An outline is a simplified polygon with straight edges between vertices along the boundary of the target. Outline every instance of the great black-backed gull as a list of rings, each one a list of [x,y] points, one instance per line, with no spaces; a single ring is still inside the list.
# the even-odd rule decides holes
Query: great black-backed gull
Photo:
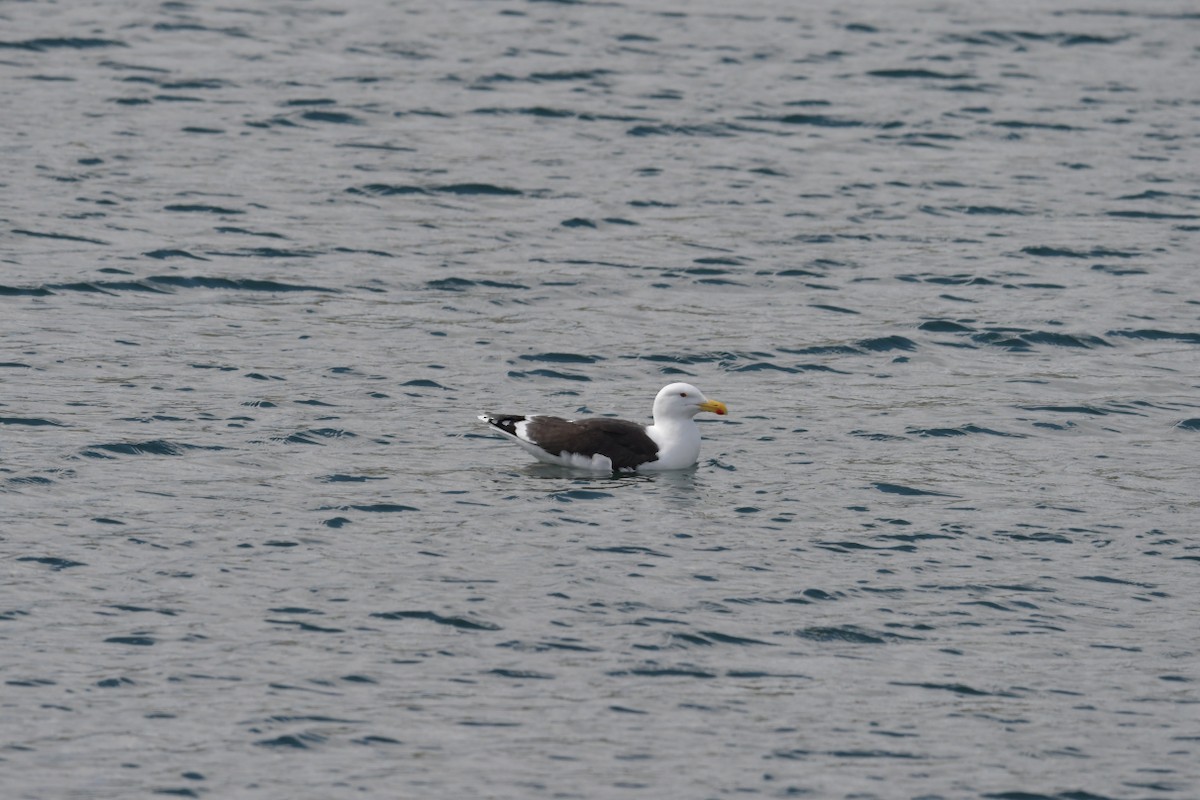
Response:
[[[612,472],[676,470],[693,466],[697,462],[701,441],[700,434],[693,417],[701,411],[724,415],[727,410],[724,403],[706,398],[696,387],[686,383],[672,383],[658,392],[653,405],[653,424],[649,426],[612,418],[594,418],[570,420],[555,416],[482,414],[478,418],[492,429],[511,439],[540,461],[567,467]]]

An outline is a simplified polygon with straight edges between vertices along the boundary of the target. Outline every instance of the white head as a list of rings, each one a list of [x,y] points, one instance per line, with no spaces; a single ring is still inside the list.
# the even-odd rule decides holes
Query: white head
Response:
[[[702,411],[712,412],[721,415],[726,414],[726,406],[719,401],[709,400],[695,386],[685,383],[673,383],[660,390],[655,399],[653,407],[653,414],[656,424],[670,420],[689,420]]]

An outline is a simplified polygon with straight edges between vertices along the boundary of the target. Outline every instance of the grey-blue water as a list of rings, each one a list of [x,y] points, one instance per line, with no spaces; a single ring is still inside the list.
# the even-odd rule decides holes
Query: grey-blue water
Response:
[[[1200,797],[1200,278],[1200,12],[1189,2],[525,2],[518,0],[208,3],[110,1],[0,4],[0,793],[5,798],[946,798],[1097,800]],[[695,471],[639,477],[577,474],[540,466],[474,421],[479,411],[614,414],[645,421],[655,391],[679,378],[730,404],[730,417],[703,421],[704,448]]]

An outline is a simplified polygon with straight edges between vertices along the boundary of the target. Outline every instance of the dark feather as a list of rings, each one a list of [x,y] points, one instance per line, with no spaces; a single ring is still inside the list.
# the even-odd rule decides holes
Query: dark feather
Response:
[[[527,417],[520,415],[508,415],[486,414],[484,416],[488,423],[511,435],[516,435],[515,427],[517,423],[525,421]]]
[[[574,421],[548,416],[532,417],[526,430],[529,437],[546,451],[556,455],[568,452],[590,457],[597,454],[608,456],[614,469],[628,469],[656,459],[658,454],[658,447],[646,433],[644,426],[623,420],[607,418],[596,418]]]
[[[505,432],[515,434],[516,423],[527,420],[526,435],[535,443],[550,454],[558,456],[565,452],[589,457],[599,454],[610,458],[614,470],[630,469],[655,460],[658,455],[658,447],[648,435],[643,425],[613,418],[595,418],[573,421],[557,417],[540,415],[528,417],[491,415],[491,423]]]

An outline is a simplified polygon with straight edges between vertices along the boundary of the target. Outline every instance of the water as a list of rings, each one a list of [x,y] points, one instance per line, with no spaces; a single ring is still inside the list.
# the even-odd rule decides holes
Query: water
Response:
[[[0,593],[0,779],[5,797],[538,797],[1188,798],[1200,795],[1197,438],[1200,434],[1200,291],[1194,274],[1200,216],[1195,79],[1200,67],[1200,18],[1189,3],[749,3],[646,4],[455,2],[432,4],[7,3],[0,11],[0,549],[6,573]],[[694,472],[637,477],[585,476],[541,467],[473,421],[479,411],[615,413],[644,420],[657,388],[682,376],[730,405],[730,417],[703,423],[704,449]]]

